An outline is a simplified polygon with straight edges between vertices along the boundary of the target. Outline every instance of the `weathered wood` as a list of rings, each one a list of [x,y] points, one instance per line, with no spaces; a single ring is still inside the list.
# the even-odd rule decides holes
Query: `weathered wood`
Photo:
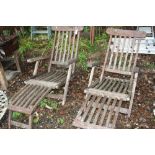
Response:
[[[58,85],[58,83],[53,82],[43,81],[32,79],[29,80],[24,82],[26,84],[36,85],[40,86],[44,86],[50,88],[56,88]]]
[[[11,121],[12,111],[9,110],[8,121],[8,127],[10,130],[11,126]]]
[[[21,73],[21,68],[19,62],[19,60],[18,51],[15,51],[14,56],[16,66],[18,71]]]
[[[55,31],[77,31],[75,30],[79,31],[82,31],[83,30],[83,26],[52,26],[52,30]]]
[[[33,58],[30,58],[26,60],[28,61],[26,62],[31,63],[42,60],[49,59],[49,55],[45,56],[41,56]]]
[[[67,76],[66,83],[64,89],[64,95],[62,103],[63,106],[65,104],[67,95],[68,89],[70,78],[71,77],[72,65],[70,65],[69,68]]]
[[[11,121],[11,125],[13,125],[20,128],[30,129],[30,125],[29,125],[22,123],[14,121]]]
[[[132,73],[128,71],[121,71],[116,69],[114,70],[109,68],[105,68],[105,71],[110,72],[121,74],[127,75],[131,75]],[[124,70],[125,70],[125,69],[124,68]]]
[[[46,97],[52,99],[63,100],[63,95],[61,94],[55,94],[49,93],[49,95],[48,93]]]
[[[2,88],[2,89],[7,90],[8,84],[4,71],[3,67],[0,61],[0,80]]]
[[[124,30],[120,29],[108,28],[106,32],[110,35],[114,35],[118,36],[121,35],[119,36],[133,37],[138,38],[142,38],[142,39],[146,37],[146,33],[144,32],[137,31],[133,30]]]
[[[95,112],[96,108],[98,105],[102,97],[100,96],[99,96],[96,101],[96,103],[94,107],[93,107],[87,120],[87,122],[88,124],[91,120]]]
[[[132,109],[133,102],[135,91],[135,90],[137,83],[138,73],[135,73],[132,87],[131,96],[129,107],[128,117],[130,117],[131,113],[131,109]]]
[[[92,82],[95,69],[95,67],[92,67],[92,68],[89,80],[88,87],[90,86]]]
[[[16,126],[24,127],[28,128],[32,128],[32,116],[37,107],[39,103],[45,96],[57,98],[55,99],[61,99],[63,105],[65,104],[68,90],[69,82],[71,78],[72,73],[72,69],[75,64],[77,56],[77,51],[79,42],[79,38],[80,32],[83,29],[80,27],[56,27],[54,28],[55,32],[54,39],[53,48],[51,52],[50,60],[48,68],[48,73],[42,74],[43,75],[32,77],[35,79],[31,79],[25,82],[26,85],[10,99],[9,103],[9,111],[15,111],[23,113],[29,115],[29,125],[21,124],[23,123],[14,122],[12,123]],[[46,57],[39,57],[26,60],[29,62],[36,62],[34,73],[34,75],[36,75],[39,63],[39,61],[50,57],[48,56],[44,56]],[[60,96],[53,94],[48,95],[50,91],[53,89],[57,89],[61,86],[65,85],[64,91],[64,95],[58,95]],[[64,69],[58,70],[51,70],[52,63],[53,64],[60,65],[64,65]],[[68,72],[67,74],[67,69],[66,65],[70,66],[69,67]],[[72,39],[72,34],[74,35]],[[11,117],[10,119],[9,123],[11,121]],[[68,43],[70,44],[68,47]],[[69,33],[69,38],[68,36]]]
[[[94,82],[92,82],[93,77],[95,68],[96,67],[92,68],[89,81],[89,86],[85,91],[87,97],[86,100],[80,109],[76,118],[73,123],[73,125],[82,128],[115,128],[117,120],[119,113],[122,113],[130,115],[133,102],[133,98],[134,96],[138,73],[135,72],[135,68],[137,60],[140,42],[146,34],[144,33],[140,33],[136,31],[130,31],[114,29],[108,29],[107,31],[110,36],[108,49],[106,55],[104,64],[102,67],[102,72],[100,78]],[[122,79],[110,77],[105,77],[104,74],[105,71],[120,74],[124,74],[130,76],[130,80],[126,79]],[[121,106],[124,101],[129,102],[129,108],[122,108]],[[129,48],[124,52],[125,46]],[[123,40],[123,45],[121,44]],[[111,38],[114,37],[114,39]]]
[[[96,125],[85,122],[83,122],[80,120],[76,119],[73,123],[72,125],[80,128],[91,129],[109,129],[110,128],[110,124],[108,128],[104,126]],[[111,126],[112,126],[112,125],[111,124]]]
[[[39,66],[39,61],[36,61],[35,66],[33,73],[33,76],[37,75],[38,68]]]
[[[90,89],[85,89],[85,93],[89,94],[89,93],[93,95],[105,97],[104,96],[112,97],[110,98],[116,98],[120,100],[121,99],[124,101],[129,101],[130,100],[130,96],[128,94],[124,94],[116,92],[110,92],[102,90],[92,89],[94,88],[88,88]]]

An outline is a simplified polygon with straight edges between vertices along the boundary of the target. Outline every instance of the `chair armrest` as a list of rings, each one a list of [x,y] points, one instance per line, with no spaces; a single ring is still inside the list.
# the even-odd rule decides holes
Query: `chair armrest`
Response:
[[[100,66],[100,62],[98,61],[94,62],[91,62],[93,63],[88,62],[88,67],[92,68],[93,67],[99,67]]]
[[[134,73],[139,73],[139,69],[140,71],[139,67],[135,67],[134,69]]]
[[[67,64],[68,65],[75,63],[77,60],[78,59],[72,59],[68,61]]]
[[[48,54],[47,56],[41,56],[33,58],[27,59],[27,62],[30,63],[42,60],[49,59],[49,58]]]

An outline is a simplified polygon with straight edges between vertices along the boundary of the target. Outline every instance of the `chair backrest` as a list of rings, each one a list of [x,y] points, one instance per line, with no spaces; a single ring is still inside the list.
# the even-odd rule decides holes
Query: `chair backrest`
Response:
[[[110,36],[108,47],[106,55],[105,62],[103,68],[105,70],[101,72],[104,73],[104,71],[116,73],[128,75],[132,75],[133,72],[136,65],[138,53],[139,49],[140,41],[145,38],[146,34],[145,32],[141,32],[132,30],[125,30],[119,29],[109,28],[108,27],[107,32]]]
[[[55,31],[54,38],[53,48],[52,50],[50,62],[49,69],[50,71],[52,63],[53,64],[61,64],[61,65],[66,63],[67,62],[72,59],[76,59],[77,57],[78,48],[80,33],[83,29],[83,27],[77,26],[56,26],[52,27],[52,30]]]

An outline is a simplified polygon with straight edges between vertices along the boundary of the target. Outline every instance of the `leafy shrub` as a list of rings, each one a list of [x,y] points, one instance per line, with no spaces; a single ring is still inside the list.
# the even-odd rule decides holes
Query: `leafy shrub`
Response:
[[[59,118],[58,117],[57,122],[59,125],[63,125],[64,123],[64,118]]]
[[[57,110],[58,108],[58,102],[52,100],[44,99],[40,102],[40,107],[43,108],[45,108],[47,104],[49,107],[51,107],[52,110]]]
[[[13,112],[12,115],[13,120],[17,120],[22,117],[22,113],[18,112]]]

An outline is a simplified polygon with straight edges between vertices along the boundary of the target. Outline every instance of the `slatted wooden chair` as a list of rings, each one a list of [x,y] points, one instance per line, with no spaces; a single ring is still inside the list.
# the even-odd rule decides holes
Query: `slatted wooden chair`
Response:
[[[66,98],[68,90],[69,83],[71,76],[74,72],[75,68],[75,64],[77,59],[78,49],[79,40],[80,36],[80,31],[84,28],[82,27],[52,27],[52,30],[55,31],[54,42],[52,51],[50,56],[33,58],[28,60],[28,62],[36,62],[34,71],[33,75],[35,75],[34,78],[26,81],[25,82],[26,85],[17,93],[10,99],[9,104],[9,128],[13,125],[24,128],[32,128],[32,116],[39,102],[46,96],[50,97],[51,98],[61,99],[62,101],[62,105],[64,105],[66,101]],[[11,115],[12,111],[15,111],[27,114],[29,117],[29,125],[18,122],[12,121],[11,119]],[[37,76],[37,72],[40,60],[49,59],[48,72]],[[62,86],[63,86],[65,85],[63,94],[53,94],[53,89],[58,89]],[[56,64],[59,68],[53,67],[51,66]]]
[[[127,114],[129,118],[130,117],[135,91],[137,80],[138,74],[138,70],[136,66],[140,42],[146,36],[146,32],[141,32],[129,30],[122,30],[118,29],[108,28],[107,32],[110,36],[109,43],[106,55],[104,64],[102,67],[102,71],[100,77],[95,81],[93,81],[94,72],[96,66],[93,67],[90,75],[89,84],[87,89],[85,89],[86,96],[86,100],[79,111],[76,118],[73,123],[73,126],[80,128],[115,128],[117,119],[119,113]],[[128,51],[127,49],[124,53],[124,47],[128,47]],[[111,76],[107,76],[107,73],[110,73]],[[119,78],[120,76],[125,78]],[[117,74],[117,79],[116,77]]]

